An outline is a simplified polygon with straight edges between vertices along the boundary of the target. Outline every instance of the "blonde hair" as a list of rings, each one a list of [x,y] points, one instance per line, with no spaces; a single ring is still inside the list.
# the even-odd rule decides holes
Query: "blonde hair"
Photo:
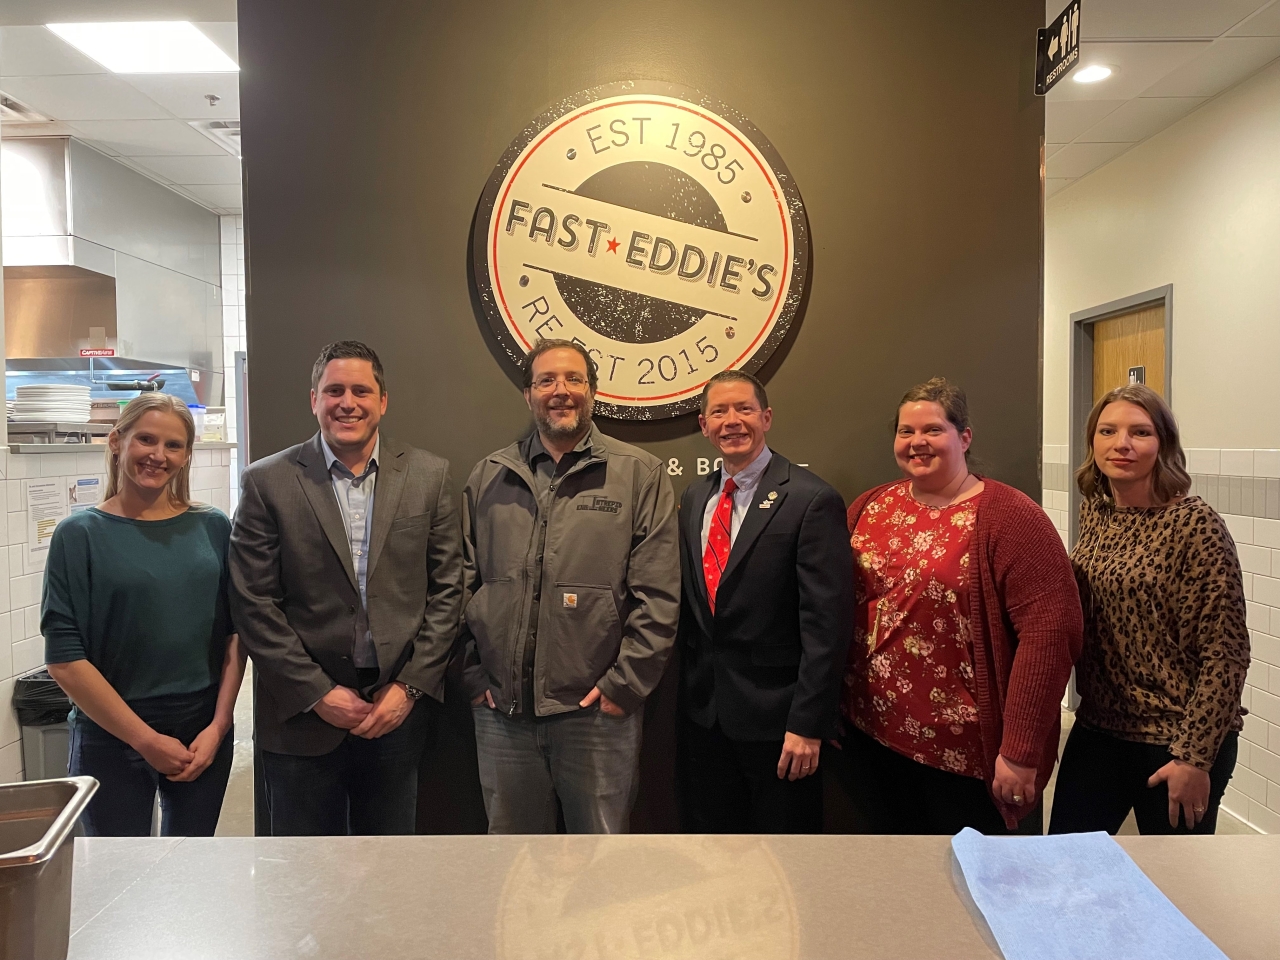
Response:
[[[172,502],[184,507],[190,507],[190,475],[195,434],[195,425],[191,414],[185,403],[178,398],[164,393],[142,393],[126,405],[109,436],[118,438],[118,442],[123,443],[146,413],[156,411],[175,415],[184,424],[187,440],[186,447],[187,459],[184,465],[170,480],[168,493]],[[107,484],[103,500],[109,499],[120,492],[122,470],[118,455],[108,447],[106,454]]]
[[[1097,466],[1094,453],[1094,439],[1099,420],[1105,408],[1113,403],[1123,401],[1139,406],[1148,414],[1154,427],[1159,446],[1157,457],[1151,476],[1152,494],[1156,501],[1165,504],[1183,496],[1189,491],[1192,482],[1186,468],[1185,455],[1181,446],[1178,426],[1172,411],[1162,397],[1148,386],[1141,384],[1127,384],[1112,390],[1099,399],[1089,414],[1085,431],[1086,458],[1076,472],[1076,482],[1084,498],[1112,496],[1109,480]]]

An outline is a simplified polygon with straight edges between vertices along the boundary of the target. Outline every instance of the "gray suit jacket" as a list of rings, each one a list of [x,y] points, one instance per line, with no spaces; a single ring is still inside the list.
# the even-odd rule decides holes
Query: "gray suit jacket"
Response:
[[[236,628],[255,665],[255,731],[258,747],[272,752],[306,756],[325,754],[339,745],[346,734],[307,709],[336,685],[358,686],[352,656],[356,614],[361,601],[346,534],[318,433],[308,441],[258,461],[245,469],[230,543],[231,609]],[[460,526],[445,459],[382,436],[367,572],[368,617],[381,670],[374,690],[394,680],[405,682],[442,701],[445,673],[459,623],[463,575]]]

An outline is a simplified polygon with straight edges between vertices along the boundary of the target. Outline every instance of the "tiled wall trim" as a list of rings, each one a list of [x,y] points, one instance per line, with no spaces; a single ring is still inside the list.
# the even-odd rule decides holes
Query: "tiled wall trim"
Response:
[[[22,780],[21,731],[11,704],[16,677],[43,665],[43,642],[39,627],[41,597],[43,588],[43,560],[31,563],[25,547],[27,541],[26,482],[31,479],[59,478],[70,481],[74,477],[101,476],[105,465],[102,449],[52,454],[13,455],[0,446],[0,480],[6,506],[6,522],[0,524],[0,784]],[[214,505],[226,512],[229,506],[230,449],[195,450],[192,477],[192,499]]]
[[[1192,493],[1201,497],[1220,513],[1280,520],[1280,478],[1192,474]]]

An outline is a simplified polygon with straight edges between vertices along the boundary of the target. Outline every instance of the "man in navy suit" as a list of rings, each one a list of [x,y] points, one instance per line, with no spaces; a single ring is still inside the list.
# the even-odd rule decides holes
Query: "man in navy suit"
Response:
[[[713,377],[703,390],[699,422],[703,433],[719,452],[724,466],[686,488],[681,505],[682,606],[677,643],[681,654],[679,769],[683,828],[700,833],[817,833],[822,831],[822,790],[819,764],[822,741],[835,734],[839,693],[853,625],[853,568],[843,499],[828,483],[770,450],[765,441],[773,418],[763,386],[751,375],[730,369]]]

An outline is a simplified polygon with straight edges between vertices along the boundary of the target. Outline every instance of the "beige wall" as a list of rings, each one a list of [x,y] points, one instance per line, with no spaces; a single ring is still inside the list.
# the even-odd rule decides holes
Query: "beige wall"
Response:
[[[1211,448],[1280,448],[1280,214],[1280,61],[1096,172],[1056,194],[1047,203],[1045,241],[1045,444],[1068,443],[1068,358],[1070,313],[1170,283],[1174,284],[1172,400],[1188,446]]]

